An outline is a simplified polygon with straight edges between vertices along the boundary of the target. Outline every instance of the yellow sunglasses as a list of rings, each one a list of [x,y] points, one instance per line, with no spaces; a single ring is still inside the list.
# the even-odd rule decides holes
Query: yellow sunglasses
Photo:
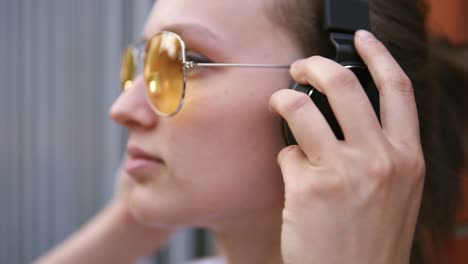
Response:
[[[163,31],[154,35],[148,40],[135,45],[131,45],[124,50],[122,58],[120,77],[122,92],[131,87],[136,76],[141,67],[141,62],[143,61],[142,68],[148,102],[156,113],[163,116],[171,116],[180,111],[184,101],[187,76],[187,71],[197,67],[241,67],[266,68],[289,69],[291,65],[261,64],[216,63],[199,63],[192,61],[187,61],[186,56],[185,44],[181,37],[175,33],[167,31]]]

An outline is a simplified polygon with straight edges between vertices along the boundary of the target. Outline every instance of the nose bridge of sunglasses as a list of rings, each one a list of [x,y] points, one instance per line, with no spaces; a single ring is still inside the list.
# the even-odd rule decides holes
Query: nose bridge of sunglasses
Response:
[[[143,62],[145,54],[144,45],[140,43],[138,44],[129,46],[126,50],[124,54],[123,64],[122,67],[121,72],[122,92],[130,88],[134,85],[136,79],[143,69]]]
[[[133,52],[134,64],[136,69],[136,73],[138,73],[141,71],[145,56],[145,43],[139,43],[133,47]]]

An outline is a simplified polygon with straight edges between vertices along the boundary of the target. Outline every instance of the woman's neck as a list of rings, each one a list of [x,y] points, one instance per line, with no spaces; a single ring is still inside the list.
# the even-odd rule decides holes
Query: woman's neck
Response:
[[[244,264],[256,264],[261,263],[278,264],[282,264],[281,249],[281,236],[282,214],[282,208],[275,208],[261,213],[257,212],[251,215],[242,217],[242,219],[232,221],[228,224],[216,229],[214,232],[222,253],[229,264],[241,263]]]

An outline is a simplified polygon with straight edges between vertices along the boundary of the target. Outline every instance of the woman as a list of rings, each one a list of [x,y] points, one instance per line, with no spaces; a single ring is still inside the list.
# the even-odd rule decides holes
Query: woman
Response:
[[[129,129],[126,161],[119,184],[119,192],[107,208],[76,234],[37,262],[46,263],[128,263],[157,249],[174,230],[200,225],[213,231],[223,253],[220,263],[409,263],[426,170],[423,152],[429,150],[425,145],[430,125],[421,114],[421,136],[413,88],[417,97],[426,87],[426,70],[427,54],[424,47],[424,22],[418,3],[405,1],[371,1],[371,25],[378,38],[365,31],[358,31],[355,40],[356,48],[371,72],[380,93],[382,127],[377,119],[356,77],[337,63],[315,54],[327,55],[330,48],[322,27],[322,1],[249,0],[229,1],[204,0],[200,1],[160,0],[155,4],[144,31],[144,37],[148,40],[164,30],[176,33],[185,41],[188,59],[200,63],[223,62],[272,64],[292,64],[290,72],[278,69],[224,68],[194,68],[187,73],[187,87],[183,107],[166,118],[148,97],[149,91],[158,89],[158,76],[144,77],[140,74],[132,81],[125,84],[127,88],[112,106],[111,115],[115,121]],[[292,79],[300,83],[309,83],[327,95],[347,139],[338,141],[317,108],[306,95],[287,89]],[[280,127],[281,118],[286,120],[300,145],[285,147]],[[438,188],[431,175],[428,170],[429,187]],[[420,113],[426,110],[424,100],[418,100]],[[432,193],[426,193],[430,202]],[[385,42],[386,48],[377,38]]]

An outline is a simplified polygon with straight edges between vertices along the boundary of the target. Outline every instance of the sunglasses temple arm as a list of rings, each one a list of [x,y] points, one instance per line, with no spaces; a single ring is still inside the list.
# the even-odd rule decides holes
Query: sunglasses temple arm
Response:
[[[200,67],[239,67],[260,68],[268,68],[285,69],[289,69],[290,65],[267,64],[249,64],[229,63],[197,63],[190,61],[188,61],[184,63],[185,67],[189,68]]]

